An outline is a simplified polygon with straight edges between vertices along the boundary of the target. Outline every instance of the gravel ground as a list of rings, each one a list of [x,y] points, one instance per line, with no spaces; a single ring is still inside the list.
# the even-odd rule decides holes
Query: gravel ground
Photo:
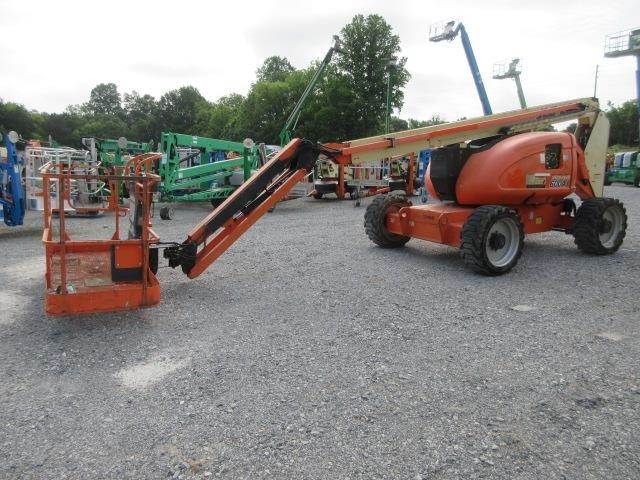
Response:
[[[47,318],[43,312],[43,255],[38,214],[31,213],[27,227],[0,230],[0,283],[0,477],[5,478],[383,478],[640,479],[640,336],[638,291],[640,283],[640,188],[613,186],[606,193],[624,200],[631,221],[626,241],[617,255],[595,258],[578,253],[571,238],[557,232],[527,237],[524,255],[511,275],[488,279],[468,272],[454,249],[414,240],[401,250],[378,249],[363,235],[363,208],[354,208],[352,202],[297,200],[282,204],[258,223],[200,278],[192,280],[167,267],[159,272],[164,297],[160,306],[141,311],[70,318]],[[174,221],[156,223],[163,240],[179,240],[207,212],[206,205],[179,206]],[[79,234],[100,230],[109,219],[74,219],[71,227]]]

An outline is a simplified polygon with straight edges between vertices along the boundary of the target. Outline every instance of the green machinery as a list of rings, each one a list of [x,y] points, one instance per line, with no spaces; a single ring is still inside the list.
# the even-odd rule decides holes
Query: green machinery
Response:
[[[160,147],[163,154],[158,170],[161,180],[159,189],[161,201],[167,202],[190,201],[210,201],[214,207],[223,202],[232,192],[252,175],[263,164],[260,150],[251,139],[245,139],[242,143],[164,131],[161,135]],[[163,207],[160,213],[163,219],[171,219],[171,208]]]
[[[314,90],[319,80],[326,70],[330,63],[334,53],[340,51],[340,40],[338,36],[334,34],[333,38],[334,44],[330,47],[321,63],[316,70],[313,76],[307,85],[303,93],[291,112],[279,134],[280,145],[282,147],[290,142],[300,117],[301,112],[308,98]]]
[[[294,132],[300,117],[301,112],[311,94],[312,94],[318,82],[322,77],[330,64],[334,54],[341,51],[341,42],[339,36],[333,35],[333,44],[328,50],[306,87],[284,124],[279,134],[280,147],[282,147],[291,141]],[[314,198],[321,198],[324,193],[335,192],[338,179],[338,167],[328,159],[317,161],[313,172],[314,184]],[[350,179],[350,169],[345,173]]]
[[[152,151],[154,146],[153,140],[146,142],[136,142],[128,141],[125,137],[121,137],[116,140],[114,139],[82,138],[82,144],[90,151],[92,160],[104,167],[119,166],[123,166],[128,157],[143,153],[147,153]]]
[[[615,154],[613,166],[606,172],[605,185],[609,185],[614,182],[616,182],[634,185],[636,187],[640,186],[640,163],[638,159],[640,152],[636,151],[628,151]]]

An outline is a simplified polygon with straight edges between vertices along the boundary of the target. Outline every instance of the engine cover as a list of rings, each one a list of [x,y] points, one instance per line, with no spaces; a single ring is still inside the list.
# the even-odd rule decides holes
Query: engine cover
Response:
[[[530,132],[507,137],[497,141],[490,142],[477,150],[469,149],[467,158],[458,154],[458,160],[452,159],[448,172],[453,172],[462,163],[455,182],[455,194],[451,196],[451,185],[444,182],[443,169],[432,163],[428,185],[430,193],[443,200],[455,200],[458,204],[471,206],[495,204],[502,205],[536,204],[558,202],[575,191],[578,165],[578,156],[584,154],[572,134],[561,132]]]

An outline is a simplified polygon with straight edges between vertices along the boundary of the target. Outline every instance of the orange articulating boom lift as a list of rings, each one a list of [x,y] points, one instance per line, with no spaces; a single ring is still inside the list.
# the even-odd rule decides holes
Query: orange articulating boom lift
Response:
[[[294,139],[190,232],[182,244],[156,244],[150,248],[165,246],[164,255],[171,267],[179,267],[191,278],[197,277],[300,180],[310,174],[318,158],[328,158],[339,165],[360,164],[381,158],[412,154],[424,148],[435,148],[427,176],[427,189],[441,203],[413,206],[404,196],[380,195],[369,205],[365,214],[365,230],[371,240],[382,247],[400,247],[413,237],[461,248],[464,260],[473,270],[489,276],[508,272],[517,262],[522,250],[524,234],[556,230],[572,233],[579,248],[590,254],[605,254],[615,252],[622,242],[626,229],[626,212],[619,201],[602,197],[604,171],[609,125],[596,100],[588,98],[546,105],[467,120],[334,144],[315,144],[306,140]],[[571,120],[578,120],[576,135],[562,132],[541,132],[536,129]],[[576,193],[583,202],[579,209],[569,196]]]

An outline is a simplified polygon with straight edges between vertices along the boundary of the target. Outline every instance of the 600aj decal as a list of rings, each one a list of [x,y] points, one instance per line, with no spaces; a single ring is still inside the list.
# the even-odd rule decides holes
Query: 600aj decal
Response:
[[[555,175],[551,177],[550,187],[557,187],[555,188],[561,187],[565,187],[569,186],[570,182],[570,175]]]

